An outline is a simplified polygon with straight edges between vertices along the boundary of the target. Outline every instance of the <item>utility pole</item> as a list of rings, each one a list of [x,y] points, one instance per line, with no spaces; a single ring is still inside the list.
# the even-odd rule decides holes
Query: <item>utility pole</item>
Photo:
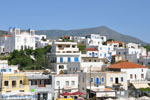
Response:
[[[89,97],[91,100],[91,70],[92,64],[90,67],[90,91],[89,94],[90,92]]]

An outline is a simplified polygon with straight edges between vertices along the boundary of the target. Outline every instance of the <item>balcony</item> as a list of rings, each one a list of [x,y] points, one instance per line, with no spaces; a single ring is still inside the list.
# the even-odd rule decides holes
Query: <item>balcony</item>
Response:
[[[46,87],[46,85],[44,84],[40,84],[42,85],[38,85],[38,87]]]

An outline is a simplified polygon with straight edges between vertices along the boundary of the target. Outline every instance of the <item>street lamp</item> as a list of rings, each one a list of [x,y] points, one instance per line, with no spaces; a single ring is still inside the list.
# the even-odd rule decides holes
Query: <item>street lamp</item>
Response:
[[[89,98],[91,98],[91,70],[92,64],[90,67],[90,91]]]

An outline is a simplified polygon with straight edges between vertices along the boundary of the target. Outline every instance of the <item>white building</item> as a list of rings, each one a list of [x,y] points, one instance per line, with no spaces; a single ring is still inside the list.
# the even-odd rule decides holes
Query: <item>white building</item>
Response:
[[[27,48],[32,48],[34,51],[35,47],[35,31],[31,29],[30,29],[26,31],[22,31],[18,28],[9,28],[9,33],[8,35],[4,35],[0,37],[0,53],[6,53],[13,52],[15,50],[21,50],[21,49],[23,50]]]
[[[56,98],[57,98],[59,94],[58,94],[60,91],[60,94],[65,92],[69,92],[72,93],[78,91],[78,76],[79,78],[78,74],[59,74],[57,75],[54,76],[54,81],[55,87],[54,85],[55,94],[55,100],[56,100]]]
[[[125,47],[124,42],[118,41],[108,41],[107,44],[107,46],[111,46],[115,48],[124,48]]]
[[[8,61],[6,60],[0,60],[0,73],[8,73],[6,74],[14,73],[18,73],[19,72],[18,67],[18,65],[8,65]]]
[[[48,45],[50,45],[49,40],[47,40],[46,35],[35,35],[36,47],[37,48],[42,48]]]
[[[111,61],[112,54],[113,55],[117,54],[116,53],[113,47],[114,46],[101,45],[99,45],[98,48],[99,52],[98,56],[100,57],[98,58],[107,58],[109,62],[110,61]]]
[[[139,44],[133,43],[129,43],[127,44],[126,45],[127,48],[132,48],[137,49],[142,46]]]
[[[71,62],[78,62],[76,63],[80,62],[81,58],[80,60],[80,56],[81,52],[80,54],[79,50],[77,46],[77,43],[75,42],[55,42],[55,40],[52,44],[51,54],[48,55],[51,63],[51,68],[58,74],[63,71],[63,72],[67,70],[67,64]]]
[[[109,70],[113,71],[117,71],[126,72],[127,74],[127,80],[131,81],[144,80],[146,79],[146,73],[148,69],[147,67],[140,65],[129,62],[122,62],[120,63],[111,65],[107,68],[109,68]]]
[[[86,37],[81,37],[73,36],[72,39],[73,41],[80,42],[84,43],[86,46],[96,46],[100,45],[104,42],[106,42],[106,36],[101,36],[97,34],[89,34],[91,35],[87,35]]]

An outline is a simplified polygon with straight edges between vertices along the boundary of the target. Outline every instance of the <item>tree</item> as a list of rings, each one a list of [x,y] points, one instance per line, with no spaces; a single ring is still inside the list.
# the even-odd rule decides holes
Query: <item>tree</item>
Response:
[[[77,45],[79,49],[82,53],[85,53],[86,52],[85,48],[86,50],[86,45],[83,43],[78,43]]]

